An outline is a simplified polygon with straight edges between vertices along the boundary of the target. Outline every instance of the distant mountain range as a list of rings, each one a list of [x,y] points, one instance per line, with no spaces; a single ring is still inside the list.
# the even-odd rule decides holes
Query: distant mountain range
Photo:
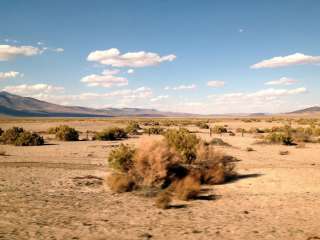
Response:
[[[185,113],[166,112],[153,109],[133,108],[109,108],[99,109],[76,106],[64,106],[43,101],[28,97],[24,97],[3,91],[0,94],[0,116],[21,117],[119,117],[123,116],[142,117],[199,117],[203,116],[207,117],[228,116],[245,116],[256,117],[270,115],[265,113],[237,114],[209,115],[201,115]],[[320,113],[320,107],[316,106],[287,113],[290,114]]]
[[[32,98],[28,97],[24,97],[3,91],[0,94],[0,115],[4,116],[23,117],[107,117],[128,116],[147,117],[186,116],[197,116],[192,114],[182,113],[164,112],[153,109],[131,108],[113,108],[97,109],[84,107],[74,106],[66,106],[50,103]]]
[[[299,110],[297,110],[289,113],[292,114],[301,114],[316,113],[320,113],[320,108],[319,106],[316,106],[307,108]]]

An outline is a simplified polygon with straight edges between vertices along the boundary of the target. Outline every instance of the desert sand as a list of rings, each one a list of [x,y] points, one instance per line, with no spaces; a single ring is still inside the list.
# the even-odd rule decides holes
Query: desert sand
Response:
[[[18,147],[0,144],[0,151],[4,151],[5,155],[0,157],[0,239],[10,240],[37,239],[88,239],[92,240],[101,239],[166,239],[286,239],[299,239],[303,240],[320,239],[320,144],[307,144],[303,149],[292,146],[254,144],[256,140],[253,134],[246,134],[242,137],[238,132],[236,136],[222,135],[209,136],[209,130],[198,130],[197,135],[204,139],[220,137],[233,147],[217,147],[222,151],[237,158],[236,168],[240,178],[226,184],[203,187],[203,198],[191,201],[174,201],[172,207],[167,210],[158,209],[154,205],[154,199],[144,197],[137,193],[113,193],[105,184],[104,179],[110,172],[107,165],[107,156],[111,149],[121,143],[138,144],[139,136],[122,141],[90,141],[68,142],[56,141],[53,136],[43,133],[50,127],[60,125],[61,120],[34,120],[2,120],[0,124],[3,129],[13,126],[20,126],[26,129],[38,132],[46,138],[46,146]],[[65,123],[83,132],[82,138],[86,130],[97,131],[117,123],[97,120],[70,120]],[[281,123],[254,122],[246,123],[239,120],[223,120],[223,124],[228,124],[229,128],[270,127]],[[282,150],[290,151],[288,155],[279,155]],[[252,147],[255,151],[247,152],[246,147]],[[161,136],[150,136],[155,139]]]

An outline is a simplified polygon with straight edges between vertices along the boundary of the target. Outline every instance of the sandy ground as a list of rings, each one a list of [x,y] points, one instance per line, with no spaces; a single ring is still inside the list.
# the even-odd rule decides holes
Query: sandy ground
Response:
[[[288,147],[276,145],[256,145],[252,135],[238,136],[233,137],[225,135],[223,139],[233,147],[220,147],[222,151],[241,160],[237,164],[237,170],[242,177],[227,184],[215,186],[204,186],[204,198],[187,202],[175,201],[170,210],[160,210],[154,206],[154,199],[146,198],[134,193],[115,194],[104,185],[104,178],[109,171],[106,162],[108,152],[120,142],[81,141],[77,142],[59,142],[54,140],[47,140],[48,145],[36,147],[17,147],[0,145],[0,151],[6,151],[6,156],[0,156],[0,239],[12,240],[19,239],[102,239],[225,239],[320,239],[320,144],[307,144],[305,148]],[[42,131],[61,123],[52,122],[17,122],[1,123],[1,127],[22,126],[29,130]],[[109,124],[104,122],[86,121],[71,121],[67,123],[82,131],[89,129],[99,130]],[[274,125],[274,123],[245,123],[237,121],[227,123],[231,128]],[[210,139],[209,133],[205,130],[197,135],[205,139]],[[123,142],[137,144],[138,138],[131,138]],[[289,150],[289,155],[281,156],[279,150]],[[248,146],[255,148],[253,152],[245,151]],[[44,135],[48,139],[52,136]]]

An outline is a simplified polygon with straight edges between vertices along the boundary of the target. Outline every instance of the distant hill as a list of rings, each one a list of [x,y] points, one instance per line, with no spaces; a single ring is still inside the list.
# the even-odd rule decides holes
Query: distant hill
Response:
[[[84,107],[74,106],[65,106],[51,103],[43,101],[28,97],[24,97],[3,91],[0,94],[0,115],[4,116],[23,117],[106,117],[129,116],[154,117],[177,116],[196,116],[191,114],[177,113],[167,112],[163,112],[153,109],[127,108],[113,108],[97,109]]]
[[[311,107],[299,110],[294,111],[289,113],[290,114],[299,114],[314,113],[320,113],[320,107],[318,106],[313,106],[315,107]]]

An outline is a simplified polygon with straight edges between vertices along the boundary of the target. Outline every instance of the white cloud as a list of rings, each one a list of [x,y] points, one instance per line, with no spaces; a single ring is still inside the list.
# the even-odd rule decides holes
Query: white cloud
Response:
[[[266,82],[265,85],[291,85],[297,82],[297,80],[285,77],[284,77],[280,78],[281,79]]]
[[[121,55],[119,50],[115,48],[112,48],[107,50],[99,50],[92,52],[88,55],[87,60],[97,62],[104,65],[109,65],[115,67],[143,67],[157,65],[163,62],[168,61],[172,61],[177,57],[172,54],[164,56],[161,56],[156,53],[140,51],[141,52],[129,52]]]
[[[218,104],[224,104],[229,106],[230,104],[233,105],[237,105],[238,107],[251,105],[252,104],[266,104],[275,100],[278,100],[283,97],[300,94],[308,92],[307,91],[307,89],[303,87],[299,88],[291,89],[276,89],[272,88],[260,90],[255,92],[249,93],[238,92],[234,93],[230,93],[219,95],[213,95],[209,96],[210,99],[214,99],[215,103]]]
[[[207,84],[209,87],[218,88],[224,87],[225,83],[224,81],[208,81]]]
[[[189,85],[181,85],[172,87],[168,86],[165,87],[164,90],[184,90],[195,89],[196,87],[196,85],[195,84],[191,84]]]
[[[128,69],[127,73],[129,74],[133,74],[134,73],[134,69]]]
[[[29,85],[25,84],[13,86],[8,86],[3,88],[2,90],[8,92],[24,96],[33,96],[40,94],[45,94],[60,93],[64,91],[64,88],[59,86],[55,86],[41,83],[39,84]]]
[[[54,52],[58,52],[59,53],[64,52],[64,49],[62,48],[57,48],[53,49]]]
[[[156,97],[155,97],[149,100],[152,102],[157,102],[168,98],[170,96],[166,95],[160,95]]]
[[[39,42],[38,40],[37,45],[44,45],[44,43],[40,41]]]
[[[114,86],[123,86],[128,85],[128,81],[126,78],[122,77],[116,76],[120,71],[116,69],[111,69],[113,70],[104,70],[102,73],[102,75],[92,74],[84,77],[79,81],[86,83],[88,87],[89,85],[90,87],[97,86],[106,87],[106,88]]]
[[[241,28],[239,29],[238,30],[239,33],[243,33],[244,31],[245,30]]]
[[[7,61],[18,56],[32,56],[37,55],[42,53],[42,50],[38,48],[30,46],[18,46],[4,45],[0,45],[0,61]]]
[[[19,77],[23,77],[23,74],[20,73],[15,71],[10,71],[8,72],[0,72],[0,80],[6,79]]]
[[[274,68],[290,66],[295,65],[311,64],[315,64],[320,63],[320,56],[313,56],[305,55],[301,53],[297,53],[290,55],[286,56],[282,56],[274,57],[270,59],[264,60],[253,65],[249,68],[255,69],[266,68]]]

